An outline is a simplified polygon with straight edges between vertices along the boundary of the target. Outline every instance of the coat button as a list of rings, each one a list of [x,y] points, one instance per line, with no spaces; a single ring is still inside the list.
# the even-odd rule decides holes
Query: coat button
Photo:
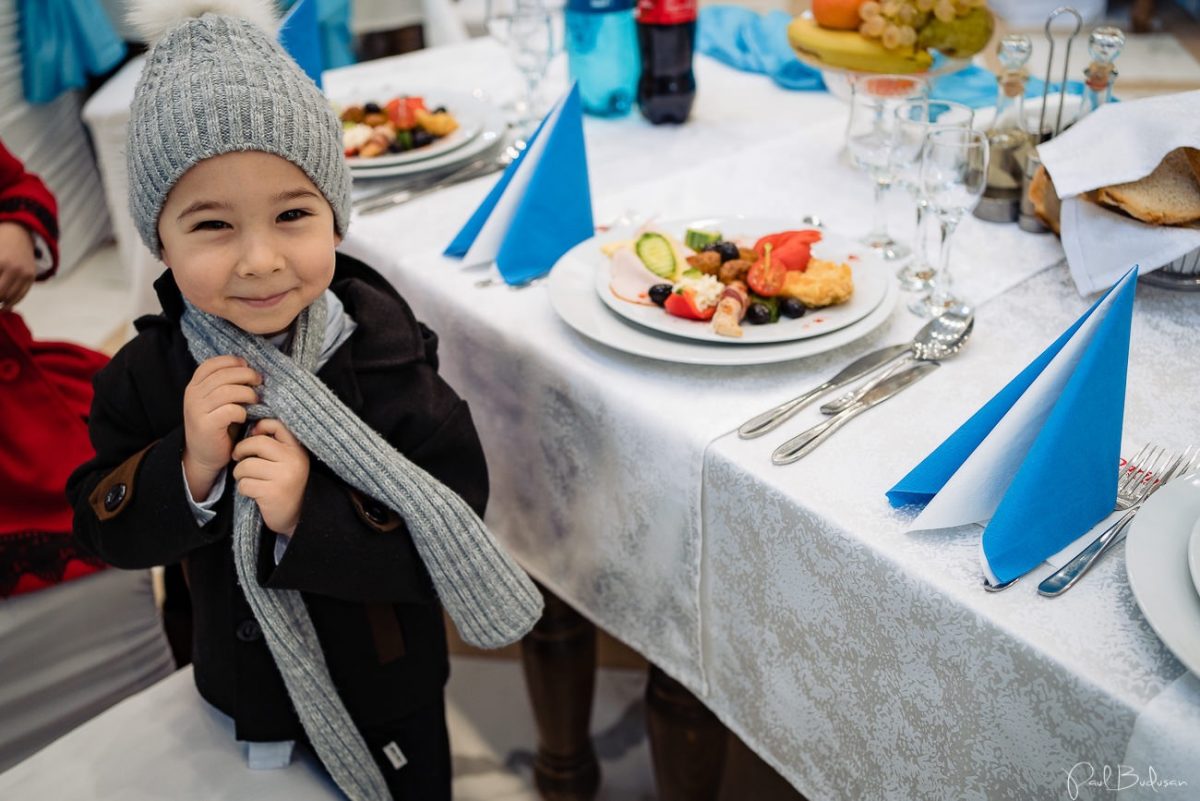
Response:
[[[363,513],[370,522],[378,526],[384,526],[388,521],[388,508],[381,503],[372,499],[366,499],[363,503]]]
[[[112,486],[107,492],[104,497],[104,507],[106,511],[111,512],[117,509],[125,498],[127,491],[127,487],[125,483],[119,483]]]
[[[254,642],[262,638],[262,634],[261,629],[257,621],[252,619],[242,621],[238,626],[236,633],[237,638],[243,642]]]
[[[0,359],[0,381],[8,382],[16,379],[20,373],[20,367],[17,361],[11,358]]]

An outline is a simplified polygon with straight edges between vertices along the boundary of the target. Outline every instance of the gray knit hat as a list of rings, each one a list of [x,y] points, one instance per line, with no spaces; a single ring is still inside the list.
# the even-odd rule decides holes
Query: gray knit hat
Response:
[[[128,131],[127,156],[131,213],[141,238],[156,257],[161,257],[157,223],[168,193],[185,172],[201,160],[230,152],[254,150],[275,154],[295,164],[310,178],[332,207],[338,234],[344,234],[349,223],[351,177],[343,156],[341,125],[334,111],[314,83],[280,47],[261,19],[265,7],[268,29],[272,15],[269,1],[189,2],[142,0],[130,15],[136,25],[140,15],[151,19],[141,27],[153,44],[136,89]],[[233,9],[233,15],[211,12]]]

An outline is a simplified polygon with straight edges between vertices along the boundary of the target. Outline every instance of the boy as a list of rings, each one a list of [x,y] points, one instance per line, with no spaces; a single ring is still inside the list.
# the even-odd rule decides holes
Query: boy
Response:
[[[436,340],[389,285],[367,267],[335,253],[349,218],[349,175],[341,153],[340,126],[324,98],[272,40],[270,2],[243,3],[234,14],[265,16],[265,24],[160,2],[143,4],[159,22],[132,109],[129,138],[131,209],[143,241],[169,268],[155,284],[164,314],[138,320],[139,334],[98,377],[89,429],[97,456],[77,470],[68,484],[79,542],[118,567],[138,568],[184,560],[195,614],[194,675],[201,695],[235,719],[237,739],[251,741],[251,763],[286,763],[290,740],[309,742],[342,790],[353,799],[450,799],[450,759],[442,705],[448,664],[439,598],[468,638],[492,647],[519,638],[540,615],[540,597],[530,581],[496,548],[479,521],[488,494],[484,457],[465,405],[437,375]]]

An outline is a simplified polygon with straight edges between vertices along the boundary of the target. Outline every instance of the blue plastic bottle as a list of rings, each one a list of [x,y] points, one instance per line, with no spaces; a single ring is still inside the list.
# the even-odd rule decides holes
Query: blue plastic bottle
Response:
[[[616,117],[628,114],[635,102],[640,70],[640,60],[633,0],[569,0],[565,13],[566,33],[566,47],[571,78],[578,81],[583,108],[586,113],[602,117]]]

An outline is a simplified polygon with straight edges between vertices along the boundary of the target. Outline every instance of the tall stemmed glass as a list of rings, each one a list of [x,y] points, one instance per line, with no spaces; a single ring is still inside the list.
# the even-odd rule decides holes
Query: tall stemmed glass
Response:
[[[952,237],[960,220],[977,205],[985,188],[989,156],[988,143],[985,132],[960,128],[934,128],[927,133],[922,151],[920,181],[929,208],[937,218],[941,226],[939,266],[932,280],[931,291],[927,296],[910,304],[909,309],[921,317],[938,316],[947,309],[963,302],[953,295],[949,270]]]
[[[929,89],[927,83],[919,78],[902,75],[872,75],[856,78],[852,83],[851,111],[846,134],[847,149],[856,167],[868,173],[875,183],[873,221],[871,232],[862,241],[887,260],[905,259],[911,252],[909,248],[893,240],[888,231],[884,194],[894,180],[891,152],[895,119],[894,110],[900,103],[924,97]]]
[[[562,38],[560,27],[561,8],[554,7],[544,0],[488,0],[485,10],[485,24],[491,36],[508,47],[511,60],[524,79],[524,96],[509,106],[515,115],[514,123],[521,127],[540,121],[539,89],[551,61],[561,48]]]
[[[907,291],[928,291],[935,268],[929,264],[926,251],[926,213],[928,206],[920,185],[921,152],[927,132],[935,127],[971,128],[973,123],[973,110],[965,105],[948,101],[921,99],[902,103],[895,110],[896,121],[893,133],[892,159],[896,182],[913,196],[916,208],[916,223],[913,247],[913,258],[897,271],[901,288]]]

